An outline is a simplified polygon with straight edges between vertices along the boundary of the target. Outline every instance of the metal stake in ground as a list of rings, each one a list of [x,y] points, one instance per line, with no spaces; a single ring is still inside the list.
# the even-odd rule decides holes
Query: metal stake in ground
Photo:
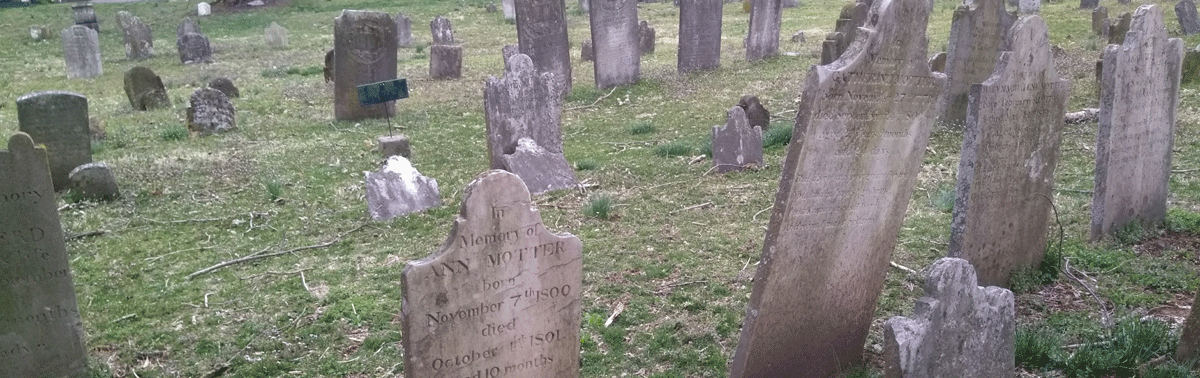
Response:
[[[409,94],[406,79],[403,78],[361,85],[356,87],[358,94],[360,104],[364,106],[376,104],[384,104],[388,102],[409,97]],[[390,113],[385,111],[385,117],[387,121],[389,136],[392,136],[392,128],[390,122]]]

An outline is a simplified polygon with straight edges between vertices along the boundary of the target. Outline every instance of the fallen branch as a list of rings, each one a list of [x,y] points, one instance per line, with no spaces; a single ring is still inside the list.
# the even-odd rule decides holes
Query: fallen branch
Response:
[[[915,276],[919,278],[920,276],[919,272],[910,268],[904,266],[897,263],[891,260],[890,265],[892,267],[901,270],[911,275]]]
[[[670,212],[669,215],[672,215],[680,212],[704,207],[710,205],[712,205],[712,202],[706,202],[700,204],[691,206],[676,210]]]
[[[1106,327],[1111,325],[1110,319],[1108,314],[1108,310],[1104,303],[1092,289],[1082,280],[1071,273],[1071,267],[1069,263],[1070,259],[1069,257],[1064,257],[1064,267],[1063,272],[1067,274],[1067,276],[1075,280],[1089,292],[1093,298],[1098,304],[1102,310],[1101,314],[1103,323]]]
[[[230,217],[214,218],[183,219],[179,220],[161,221],[143,217],[142,219],[152,223],[163,224],[195,223],[226,220]]]
[[[325,243],[295,248],[287,250],[268,253],[256,253],[236,259],[225,261],[189,274],[186,278],[191,279],[196,276],[208,273],[222,268],[228,266],[270,257],[298,252],[311,249],[316,249],[328,247],[336,243],[349,234],[357,231],[366,226],[366,224],[364,224],[348,231]]]
[[[594,107],[601,101],[613,94],[617,88],[615,86],[610,92],[596,99],[592,104],[584,106],[568,108],[563,111],[569,111],[582,109]]]
[[[1195,168],[1197,169],[1193,169],[1173,170],[1169,172],[1171,173],[1188,173],[1193,172],[1200,171],[1200,168]]]

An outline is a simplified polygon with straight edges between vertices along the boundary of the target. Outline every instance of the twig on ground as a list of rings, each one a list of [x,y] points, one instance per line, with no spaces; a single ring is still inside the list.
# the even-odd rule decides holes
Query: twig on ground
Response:
[[[152,223],[163,224],[195,223],[226,220],[230,217],[212,218],[208,218],[186,219],[177,220],[163,221],[142,217],[142,219]]]
[[[752,216],[752,221],[756,221],[757,216],[764,212],[771,210],[773,207],[773,205],[766,208],[755,213],[753,217]]]
[[[119,318],[112,321],[111,323],[116,323],[125,320],[134,318],[138,315],[136,313],[132,313],[123,316]]]
[[[83,233],[70,235],[66,237],[66,240],[71,240],[80,239],[88,237],[98,236],[103,235],[108,232],[104,230],[97,230]]]
[[[1169,171],[1172,173],[1188,173],[1193,172],[1200,171],[1200,168],[1195,168],[1197,169],[1190,169],[1174,170]]]
[[[616,307],[613,312],[606,320],[604,323],[604,327],[606,328],[611,325],[614,320],[618,316],[623,312],[625,308],[625,303],[620,301]]]
[[[193,251],[206,249],[208,247],[199,247],[195,248],[180,250],[171,252],[156,256],[146,258],[143,260],[149,262],[159,260],[168,256],[183,252]]]
[[[249,276],[244,278],[239,277],[240,280],[246,280],[253,279],[264,276],[269,275],[293,275],[298,273],[302,275],[304,271],[312,270],[314,268],[306,268],[304,269],[300,269],[295,271],[287,272],[283,272],[267,271],[263,273]]]
[[[610,92],[596,99],[592,104],[583,106],[575,107],[564,109],[564,111],[568,111],[577,110],[594,107],[601,101],[613,94],[617,88],[615,86]]]
[[[669,212],[668,214],[671,215],[681,212],[698,208],[701,208],[707,206],[712,205],[712,202],[706,202],[700,204],[687,207]]]
[[[898,269],[907,273],[910,275],[915,276],[919,278],[920,276],[919,272],[910,268],[906,267],[895,262],[891,260],[890,265],[892,267]]]
[[[1063,272],[1067,274],[1067,276],[1073,279],[1086,289],[1098,304],[1101,309],[1102,322],[1106,327],[1111,326],[1109,311],[1104,303],[1094,291],[1082,280],[1071,273],[1071,267],[1069,263],[1071,257],[1064,257],[1064,267]]]
[[[367,225],[363,224],[349,231],[348,231],[325,243],[295,248],[287,250],[268,253],[256,253],[236,259],[225,261],[189,274],[186,278],[190,279],[196,276],[208,273],[222,268],[228,266],[255,260],[312,249],[316,249],[328,247],[336,243],[349,234],[358,231]]]

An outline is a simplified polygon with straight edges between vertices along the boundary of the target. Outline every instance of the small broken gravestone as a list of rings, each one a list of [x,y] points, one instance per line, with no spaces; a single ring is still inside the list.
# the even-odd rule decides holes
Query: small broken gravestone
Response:
[[[1188,35],[1194,34],[1200,31],[1200,20],[1195,3],[1191,0],[1181,0],[1175,5],[1174,9],[1183,34]]]
[[[782,18],[782,5],[780,0],[751,0],[749,27],[745,42],[747,61],[754,62],[762,60],[768,57],[778,55],[778,49]]]
[[[240,98],[240,93],[238,89],[230,79],[223,77],[217,77],[208,82],[208,87],[219,90],[229,98]]]
[[[377,144],[383,158],[386,159],[392,156],[401,156],[408,159],[411,159],[411,151],[409,139],[406,135],[400,135],[382,136],[377,138]]]
[[[67,253],[49,168],[46,149],[36,146],[28,134],[18,133],[9,138],[7,151],[0,151],[0,257],[0,306],[0,317],[4,323],[0,345],[0,377],[59,377],[80,378],[92,376],[86,365],[87,357],[84,345],[83,330]]]
[[[745,95],[740,98],[737,106],[744,110],[749,122],[749,127],[759,127],[764,130],[770,128],[770,112],[761,104],[759,99],[753,95]]]
[[[581,44],[581,50],[580,59],[585,62],[594,60],[594,54],[592,42],[590,39],[585,39]]]
[[[955,10],[948,41],[945,73],[948,79],[948,84],[940,99],[942,110],[938,122],[960,130],[966,122],[969,92],[971,85],[983,82],[991,76],[1000,52],[1007,50],[1005,37],[1018,17],[1006,11],[1004,0],[969,0]]]
[[[408,17],[401,13],[397,13],[394,20],[397,28],[397,47],[404,48],[410,47],[412,44],[412,34],[411,21]]]
[[[856,37],[857,31],[866,21],[866,16],[871,4],[871,0],[858,0],[853,3],[847,4],[842,8],[836,21],[834,31],[828,34],[822,42],[821,64],[828,64],[838,59],[845,51]]]
[[[206,2],[201,2],[197,4],[197,16],[206,16],[211,15],[211,5]]]
[[[402,342],[406,377],[541,377],[580,378],[580,340],[582,288],[582,244],[578,238],[567,233],[555,234],[546,228],[525,184],[516,175],[506,171],[490,170],[479,175],[465,188],[461,208],[448,237],[438,250],[421,260],[409,262],[402,272]]]
[[[181,62],[185,64],[212,63],[212,52],[209,40],[206,36],[196,33],[187,33],[177,40],[177,49]]]
[[[714,126],[712,130],[712,157],[714,169],[720,173],[742,170],[752,166],[761,166],[763,161],[763,143],[762,128],[750,125],[744,110],[740,107],[734,106],[727,112],[727,121],[724,127]]]
[[[542,148],[553,153],[562,153],[561,104],[552,92],[553,74],[548,72],[539,73],[529,57],[523,54],[517,54],[509,58],[504,76],[500,79],[490,75],[486,81],[484,91],[485,121],[490,167],[496,169],[503,169],[503,155],[515,153],[520,138],[531,138]]]
[[[1107,37],[1109,33],[1108,30],[1110,23],[1108,16],[1107,8],[1103,6],[1096,6],[1092,12],[1092,17],[1091,26],[1093,34],[1104,37]]]
[[[944,72],[946,64],[947,53],[943,52],[939,52],[933,56],[929,59],[929,64],[933,72]]]
[[[275,22],[272,22],[264,31],[266,43],[269,47],[279,49],[287,48],[289,45],[288,30]]]
[[[120,197],[120,191],[115,177],[111,169],[104,163],[94,162],[78,166],[70,172],[69,177],[71,190],[83,199],[94,200],[107,201],[116,199]]]
[[[641,20],[638,29],[639,41],[639,50],[641,55],[644,55],[653,53],[655,49],[655,41],[656,33],[654,28],[648,25],[647,21]]]
[[[432,45],[430,48],[430,67],[429,71],[430,78],[437,80],[443,80],[458,79],[462,76],[461,71],[462,67],[463,51],[462,47],[458,45]]]
[[[225,95],[219,90],[211,88],[202,88],[195,91],[190,98],[190,106],[187,112],[187,121],[189,130],[199,135],[205,135],[229,131],[236,129],[235,114],[234,106]]]
[[[722,33],[722,0],[680,0],[680,5],[678,49],[677,58],[677,72],[684,73],[699,70],[714,69],[720,66],[721,37]]]
[[[364,172],[368,213],[373,220],[380,221],[390,220],[398,216],[422,211],[442,205],[437,180],[422,175],[414,168],[406,157],[396,155],[387,157],[385,165],[375,172]]]
[[[333,82],[334,78],[333,70],[335,57],[335,50],[332,49],[327,51],[324,62],[325,62],[323,69],[324,78],[326,83],[330,83]]]
[[[138,110],[149,110],[170,107],[171,103],[162,81],[160,77],[147,67],[135,66],[125,73],[124,78],[124,89],[128,99],[133,109]]]
[[[594,55],[594,82],[597,88],[602,89],[620,85],[630,84],[638,80],[640,73],[640,52],[636,0],[596,0],[589,13],[591,36]]]
[[[440,15],[434,18],[430,23],[433,45],[452,45],[456,42],[451,24],[449,20]]]
[[[527,185],[530,192],[537,194],[555,190],[575,188],[579,185],[571,166],[561,152],[549,152],[532,139],[528,138],[520,138],[513,153],[502,156],[501,169],[517,174]]]
[[[66,69],[68,78],[89,78],[99,76],[103,74],[98,35],[95,30],[81,25],[73,25],[61,31]]]
[[[374,106],[364,106],[358,101],[358,85],[396,79],[397,61],[396,23],[390,14],[382,12],[351,10],[343,10],[335,20],[334,31],[334,46],[332,74],[334,78],[334,112],[336,120],[353,120],[389,117],[394,114],[394,104]]]
[[[35,41],[42,41],[48,39],[50,36],[50,29],[43,25],[30,25],[29,30],[31,39]]]
[[[1115,44],[1119,45],[1123,43],[1127,33],[1129,32],[1132,19],[1132,14],[1129,12],[1125,12],[1110,21],[1111,23],[1108,28],[1108,38],[1109,44]]]
[[[89,129],[88,100],[85,96],[77,93],[61,91],[46,91],[27,94],[16,99],[19,130],[29,135],[36,143],[46,146],[55,191],[69,188],[68,176],[71,170],[80,165],[92,162],[91,138]]]
[[[124,38],[125,48],[127,58],[133,60],[142,60],[150,58],[154,53],[152,31],[140,18],[126,11],[118,11],[117,16],[118,24],[122,30]]]
[[[983,287],[977,285],[974,268],[966,260],[955,258],[941,258],[931,265],[925,284],[925,296],[919,299],[911,317],[894,316],[883,324],[885,376],[898,378],[937,377],[1011,377],[1015,368],[1015,304],[1013,292],[995,286]]]

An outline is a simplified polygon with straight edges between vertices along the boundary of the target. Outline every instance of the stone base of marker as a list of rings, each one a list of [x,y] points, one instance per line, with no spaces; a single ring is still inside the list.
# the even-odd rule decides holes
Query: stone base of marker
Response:
[[[457,45],[432,45],[430,48],[430,78],[437,80],[457,79],[461,78],[461,73],[463,53],[462,47]]]
[[[404,156],[390,156],[378,172],[364,172],[368,212],[372,219],[379,221],[386,221],[401,215],[417,212],[442,205],[438,186],[435,179],[422,176]]]
[[[712,130],[712,154],[713,166],[716,171],[721,173],[742,170],[754,166],[761,166],[763,161],[763,143],[762,128],[757,126],[750,126],[745,111],[740,107],[735,106],[727,112],[727,122],[724,127],[714,126]]]
[[[98,162],[78,166],[69,173],[70,189],[83,199],[92,200],[113,200],[120,197],[120,191],[115,177],[110,168],[104,163]]]
[[[521,138],[514,153],[502,156],[504,170],[517,174],[526,184],[531,193],[537,194],[555,190],[574,188],[578,186],[578,182],[570,165],[563,154],[550,152],[537,145],[531,138]]]
[[[411,154],[409,138],[404,135],[395,135],[393,136],[384,136],[377,138],[378,146],[383,158],[387,159],[393,156],[401,156],[407,159],[411,159]]]
[[[235,110],[232,104],[222,92],[216,89],[208,88],[202,88],[193,93],[190,100],[190,106],[187,111],[187,122],[189,130],[198,135],[205,135],[229,131],[236,129],[236,124],[234,114]]]

